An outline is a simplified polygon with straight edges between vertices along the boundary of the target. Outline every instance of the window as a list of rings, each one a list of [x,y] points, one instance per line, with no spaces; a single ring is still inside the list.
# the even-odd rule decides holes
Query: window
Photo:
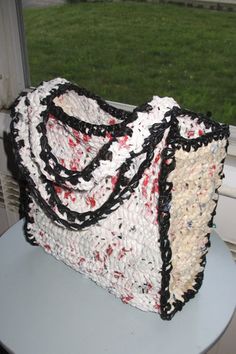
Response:
[[[236,18],[236,13],[184,7],[174,4],[153,3],[144,1],[113,2],[105,0],[101,2],[82,2],[69,0],[64,5],[39,8],[25,8],[23,13],[27,40],[32,86],[38,85],[41,81],[60,76],[72,81],[109,100],[137,105],[147,101],[155,94],[174,97],[181,106],[197,111],[204,112],[211,111],[216,120],[236,125],[235,80],[236,74],[235,63],[236,51],[234,26]]]

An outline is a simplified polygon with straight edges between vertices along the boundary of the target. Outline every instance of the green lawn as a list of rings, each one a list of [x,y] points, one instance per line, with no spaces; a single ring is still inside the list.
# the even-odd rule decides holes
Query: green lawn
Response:
[[[151,95],[168,96],[173,96],[181,106],[200,112],[211,111],[216,119],[236,125],[236,13],[220,12],[169,5],[133,2],[123,3],[84,3],[37,9],[28,9],[24,12],[32,85],[37,85],[40,81],[50,79],[58,76],[67,78],[107,99],[138,105],[150,99]]]

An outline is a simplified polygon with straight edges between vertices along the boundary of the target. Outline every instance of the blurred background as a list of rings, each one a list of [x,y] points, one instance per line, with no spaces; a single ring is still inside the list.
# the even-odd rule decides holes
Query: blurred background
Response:
[[[32,86],[38,85],[43,80],[47,80],[60,76],[72,81],[106,99],[130,104],[139,105],[149,100],[153,95],[172,96],[183,107],[202,113],[210,111],[216,120],[236,125],[236,93],[235,89],[236,73],[236,33],[235,29],[236,17],[236,0],[196,0],[172,0],[171,4],[166,1],[103,1],[23,0],[23,12],[28,51],[31,81]]]

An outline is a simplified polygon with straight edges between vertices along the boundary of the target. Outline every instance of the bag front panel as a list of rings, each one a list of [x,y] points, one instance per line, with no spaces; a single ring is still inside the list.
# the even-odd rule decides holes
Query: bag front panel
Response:
[[[37,243],[43,247],[46,251],[96,282],[99,285],[107,289],[125,302],[146,311],[153,311],[158,312],[160,305],[159,295],[161,283],[161,274],[160,272],[162,264],[160,252],[158,245],[158,225],[150,222],[146,209],[141,202],[138,206],[136,195],[132,195],[129,201],[119,208],[106,218],[91,226],[87,229],[79,231],[72,231],[57,225],[49,219],[34,201],[31,212],[34,216],[34,223],[28,223],[28,233],[34,235]]]
[[[43,247],[46,251],[88,277],[104,288],[108,288],[110,292],[122,299],[123,302],[128,303],[145,311],[159,312],[160,304],[161,271],[162,263],[159,245],[158,210],[157,206],[159,194],[158,177],[160,173],[161,153],[165,144],[165,137],[162,142],[156,147],[151,163],[142,176],[137,187],[128,200],[106,218],[81,231],[72,231],[55,224],[46,215],[35,200],[31,205],[31,213],[34,218],[34,223],[28,223],[28,234],[34,235],[36,242]],[[141,158],[138,162],[134,159],[125,177],[130,178],[137,170],[142,162]]]

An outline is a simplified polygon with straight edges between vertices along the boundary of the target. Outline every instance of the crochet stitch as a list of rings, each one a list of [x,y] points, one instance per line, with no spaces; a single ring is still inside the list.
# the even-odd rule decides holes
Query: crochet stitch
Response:
[[[27,239],[30,243],[40,245],[49,253],[91,279],[117,296],[124,302],[146,311],[158,312],[163,319],[170,319],[191,298],[196,294],[202,283],[207,251],[210,245],[209,237],[218,197],[217,191],[221,183],[229,133],[228,126],[215,122],[207,117],[180,108],[172,98],[154,96],[152,100],[130,112],[115,108],[86,90],[63,79],[59,78],[41,84],[34,91],[20,96],[16,101],[12,110],[12,131],[15,153],[22,177],[27,183]]]

